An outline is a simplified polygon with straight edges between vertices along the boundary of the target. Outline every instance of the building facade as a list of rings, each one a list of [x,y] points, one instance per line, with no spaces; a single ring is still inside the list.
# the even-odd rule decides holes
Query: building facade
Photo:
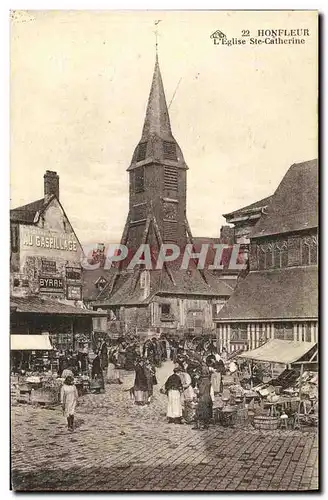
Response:
[[[81,245],[59,200],[59,177],[56,172],[47,171],[44,176],[44,198],[10,211],[10,223],[11,241],[10,264],[11,322],[11,333],[20,334],[49,333],[55,345],[71,349],[80,342],[87,341],[94,329],[93,318],[98,326],[100,315],[87,311],[83,304],[81,259],[83,254]],[[104,320],[99,328],[105,329]]]
[[[266,211],[271,201],[272,196],[270,196],[252,204],[244,207],[232,212],[223,215],[225,218],[227,223],[233,225],[233,242],[240,245],[240,252],[245,262],[248,263],[250,246],[250,235],[255,225]],[[227,226],[222,226],[221,231],[225,229],[228,230]]]
[[[318,342],[318,167],[317,160],[313,160],[291,166],[250,234],[250,243],[249,272],[245,279],[240,281],[230,299],[221,310],[216,319],[218,340],[231,351],[238,349],[249,349],[256,348],[269,339],[280,339],[310,342]]]

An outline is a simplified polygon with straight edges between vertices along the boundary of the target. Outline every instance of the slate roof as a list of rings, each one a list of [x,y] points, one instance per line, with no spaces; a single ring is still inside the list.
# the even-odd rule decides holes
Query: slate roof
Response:
[[[196,297],[200,296],[207,297],[229,297],[233,292],[234,288],[208,271],[204,271],[206,282],[198,270],[194,268],[188,271],[170,267],[171,272],[175,283],[173,283],[166,269],[150,271],[150,292],[148,296],[144,298],[144,290],[140,288],[139,271],[121,273],[115,283],[112,293],[105,289],[93,303],[94,306],[119,305],[145,305],[149,304],[155,295],[186,296]]]
[[[318,317],[318,271],[317,266],[309,266],[305,267],[294,267],[263,271],[252,271],[242,280],[238,284],[232,296],[218,314],[218,319],[224,321],[239,321],[284,319],[309,319]]]
[[[293,164],[285,175],[273,196],[270,204],[250,235],[253,238],[303,230],[318,227],[318,160],[312,160],[301,163]]]
[[[43,198],[30,203],[10,210],[10,222],[16,222],[28,224],[33,224],[36,213],[45,209],[48,204],[49,204],[50,200],[46,202],[44,197]]]
[[[24,297],[10,297],[10,310],[21,313],[29,313],[74,316],[103,316],[107,314],[77,307],[60,302],[52,299],[48,299],[37,296],[28,296]]]
[[[148,304],[155,295],[170,295],[174,296],[183,295],[187,296],[228,297],[233,293],[235,283],[227,284],[227,282],[219,278],[223,271],[198,270],[195,261],[191,259],[188,266],[188,270],[181,269],[183,255],[180,255],[175,261],[166,263],[169,270],[164,266],[162,270],[150,269],[150,294],[144,299],[144,290],[140,288],[140,284],[139,279],[141,270],[136,269],[129,271],[126,268],[119,273],[117,268],[113,268],[108,271],[101,269],[94,271],[83,271],[83,295],[84,299],[93,301],[93,305],[137,305]],[[114,287],[110,286],[101,291],[96,287],[95,283],[100,275],[112,282],[114,280]],[[230,258],[231,248],[224,257],[224,261]],[[209,252],[211,260],[206,263],[213,263],[214,255]],[[195,250],[198,250],[198,245],[195,243]],[[169,272],[172,274],[174,284],[170,276]],[[155,268],[155,261],[153,265]],[[117,274],[116,278],[113,277]]]

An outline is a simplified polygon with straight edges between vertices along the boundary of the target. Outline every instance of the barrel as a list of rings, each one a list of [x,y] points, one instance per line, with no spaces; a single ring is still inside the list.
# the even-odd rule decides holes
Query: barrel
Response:
[[[275,430],[278,428],[279,424],[279,418],[270,416],[266,416],[258,415],[254,417],[254,424],[253,424],[255,429],[264,430]]]

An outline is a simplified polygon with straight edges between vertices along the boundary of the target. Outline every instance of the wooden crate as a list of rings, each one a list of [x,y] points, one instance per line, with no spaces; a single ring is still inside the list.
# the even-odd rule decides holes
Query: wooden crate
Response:
[[[18,402],[21,403],[30,403],[30,392],[26,392],[27,391],[23,392],[19,392],[17,399]]]
[[[53,404],[58,404],[59,402],[59,392],[56,390],[42,389],[38,389],[36,390],[32,390],[30,400],[31,404],[46,404],[44,405]]]

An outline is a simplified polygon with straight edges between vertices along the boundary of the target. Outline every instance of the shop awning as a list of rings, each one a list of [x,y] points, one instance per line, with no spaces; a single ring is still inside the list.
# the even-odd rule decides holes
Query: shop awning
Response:
[[[244,352],[238,356],[239,358],[262,362],[277,363],[289,365],[299,360],[313,348],[317,344],[309,342],[301,342],[275,339],[273,339],[256,349]]]
[[[23,335],[11,334],[11,350],[33,350],[31,351],[40,350],[52,350],[53,348],[49,339],[49,335],[31,335],[27,334]]]
[[[94,317],[107,316],[107,311],[97,311],[86,309],[52,299],[41,297],[27,296],[25,297],[10,297],[10,306],[11,312],[21,313],[40,314],[54,315],[71,316],[83,317],[85,316]]]

